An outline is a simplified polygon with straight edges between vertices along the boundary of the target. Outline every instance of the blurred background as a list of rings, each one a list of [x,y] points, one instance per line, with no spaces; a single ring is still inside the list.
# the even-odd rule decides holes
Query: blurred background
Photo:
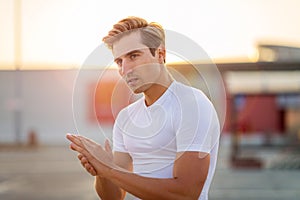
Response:
[[[263,199],[267,200],[280,199],[297,200],[300,196],[300,58],[300,38],[299,13],[300,0],[266,0],[156,1],[143,2],[137,1],[115,1],[107,2],[92,0],[85,1],[75,0],[0,0],[0,199],[6,200],[19,199],[97,199],[93,186],[93,178],[82,169],[76,158],[76,154],[68,149],[68,142],[65,138],[65,133],[81,133],[101,143],[107,138],[111,139],[111,132],[114,119],[119,110],[134,100],[126,87],[120,80],[113,64],[109,66],[82,66],[86,59],[97,46],[101,45],[101,40],[114,23],[127,16],[139,16],[151,21],[157,21],[167,29],[176,31],[190,38],[202,47],[215,64],[222,77],[226,91],[226,117],[222,131],[217,170],[211,187],[210,196],[211,200]],[[171,71],[179,72],[190,83],[200,82],[189,62],[169,52],[167,56],[167,64]],[[207,65],[200,60],[197,65],[204,73]],[[204,91],[208,92],[204,82],[198,86]],[[117,85],[119,90],[114,91]]]

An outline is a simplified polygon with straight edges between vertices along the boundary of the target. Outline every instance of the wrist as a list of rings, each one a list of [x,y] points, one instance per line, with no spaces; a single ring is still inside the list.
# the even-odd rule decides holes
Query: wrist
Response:
[[[112,167],[108,167],[107,174],[106,172],[107,178],[109,178],[110,179],[114,177],[115,174],[118,167],[119,166],[110,166]]]
[[[110,180],[118,178],[118,177],[120,174],[121,173],[129,172],[125,169],[120,167],[120,166],[115,165],[111,167],[110,167],[107,174],[107,178],[111,179]]]
[[[110,179],[113,175],[116,172],[114,172],[118,166],[114,165],[109,166],[107,165],[103,165],[101,171],[97,171],[100,173],[97,173],[97,179]]]

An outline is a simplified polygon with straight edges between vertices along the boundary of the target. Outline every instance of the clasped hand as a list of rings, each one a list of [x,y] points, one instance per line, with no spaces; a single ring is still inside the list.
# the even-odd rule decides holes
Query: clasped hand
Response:
[[[78,152],[78,158],[80,161],[82,165],[91,175],[96,176],[100,176],[105,177],[105,176],[110,170],[111,169],[116,167],[114,164],[112,151],[108,140],[105,141],[104,149],[100,144],[99,144],[85,137],[76,135],[68,134],[66,135],[67,139],[71,141],[70,148],[71,149]]]

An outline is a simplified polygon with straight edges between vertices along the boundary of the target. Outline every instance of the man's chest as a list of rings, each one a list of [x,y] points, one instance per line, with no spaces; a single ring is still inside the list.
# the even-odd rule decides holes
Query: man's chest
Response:
[[[147,110],[143,109],[139,110],[134,114],[130,120],[127,120],[123,127],[123,134],[124,144],[129,151],[130,152],[134,152],[145,153],[149,152],[165,150],[170,151],[168,150],[176,151],[176,131],[174,130],[173,109],[167,106],[165,107],[157,106]]]

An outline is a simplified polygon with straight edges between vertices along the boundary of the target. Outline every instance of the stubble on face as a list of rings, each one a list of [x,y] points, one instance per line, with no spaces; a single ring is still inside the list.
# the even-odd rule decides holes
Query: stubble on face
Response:
[[[148,90],[151,86],[155,84],[159,84],[159,81],[161,73],[160,65],[157,63],[146,63],[148,64],[144,64],[136,66],[130,73],[126,74],[124,78],[125,78],[127,84],[132,91],[137,94],[142,93]]]
[[[120,58],[124,59],[128,59],[126,55],[130,56],[130,52],[139,51],[143,52],[137,57],[138,58],[131,63],[131,69],[122,75],[123,78],[126,82],[129,88],[135,93],[141,93],[147,91],[153,84],[157,83],[158,79],[159,79],[161,66],[158,62],[157,57],[152,55],[149,48],[142,43],[138,32],[134,32],[125,36],[114,43],[113,48],[113,54],[116,59]]]

